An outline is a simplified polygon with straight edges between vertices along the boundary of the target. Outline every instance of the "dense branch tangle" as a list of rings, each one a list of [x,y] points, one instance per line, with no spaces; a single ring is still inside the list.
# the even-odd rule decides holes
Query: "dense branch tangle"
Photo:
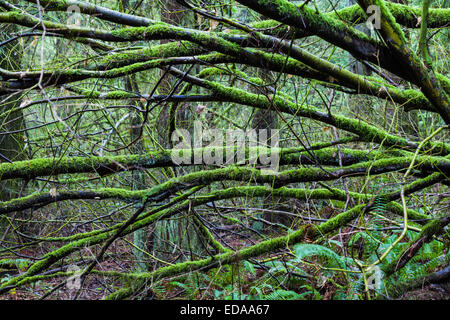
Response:
[[[3,294],[37,281],[67,276],[68,256],[88,274],[133,282],[108,296],[115,299],[138,295],[154,283],[195,270],[203,270],[247,260],[261,267],[263,258],[280,252],[288,256],[293,245],[300,243],[326,243],[327,238],[339,235],[344,255],[349,254],[341,230],[349,225],[362,231],[374,221],[380,199],[386,202],[382,214],[389,225],[404,225],[428,242],[437,240],[448,223],[448,205],[441,213],[438,209],[450,171],[448,128],[450,121],[450,82],[447,63],[438,57],[446,47],[432,46],[450,23],[450,8],[427,8],[427,24],[421,25],[422,8],[379,0],[346,7],[336,2],[335,7],[309,1],[299,5],[286,0],[260,1],[177,1],[187,20],[178,25],[160,21],[161,8],[151,3],[105,1],[102,6],[75,0],[0,0],[0,25],[17,25],[14,33],[0,34],[0,59],[8,61],[14,58],[2,48],[23,47],[25,60],[20,68],[0,68],[0,106],[13,99],[20,102],[1,109],[0,138],[21,133],[26,137],[17,144],[28,151],[29,160],[13,161],[0,153],[0,181],[20,181],[22,186],[13,198],[0,201],[1,230],[0,267],[15,258],[27,257],[23,250],[28,247],[46,252],[42,257],[35,257],[25,271],[12,277],[0,287]],[[170,239],[179,249],[175,257],[164,253],[159,259],[150,248],[146,248],[152,271],[141,273],[121,267],[120,271],[103,271],[101,261],[115,258],[110,244],[130,245],[129,236],[138,229],[152,227],[157,221],[174,219],[187,215],[202,241],[194,251],[180,239]],[[181,153],[169,136],[178,129],[195,135],[199,122],[203,129],[220,128],[213,136],[232,128],[248,133],[255,108],[275,112],[280,121],[280,143],[275,147],[226,144],[226,138],[212,148],[205,143],[182,150],[186,161],[174,164],[173,155]],[[279,199],[302,206],[290,222],[257,218],[250,210],[242,216],[237,208],[262,206],[256,199]],[[366,21],[368,6],[377,5],[381,10],[381,29],[373,31],[370,37],[355,26]],[[216,231],[230,223],[240,231],[232,233],[254,241],[245,248],[235,247]],[[371,67],[373,75],[361,75],[348,70],[349,56]],[[261,163],[269,155],[277,154],[280,168],[268,175]],[[133,191],[132,171],[143,171],[148,188]],[[401,254],[383,268],[387,276],[395,276],[397,260],[403,266],[409,262]],[[421,31],[420,53],[414,53],[414,40],[404,34]],[[222,203],[237,207],[232,216],[220,212]],[[321,218],[319,210],[332,206],[336,216]],[[267,226],[290,232],[273,239]],[[64,205],[78,207],[80,214],[67,214]],[[275,81],[269,83],[256,70],[272,74]],[[209,163],[202,161],[206,155],[227,161]],[[166,133],[158,132],[161,120],[169,127]],[[160,89],[163,81],[171,81],[170,91]],[[252,221],[262,221],[265,227],[256,231]],[[136,143],[142,143],[146,152],[136,153]],[[97,246],[102,246],[101,254],[91,256]],[[10,126],[24,119],[26,127]],[[48,223],[34,223],[48,214]],[[365,274],[364,262],[358,261],[361,274]],[[7,116],[15,111],[22,115],[14,119]],[[418,253],[417,246],[403,251]],[[73,7],[79,14],[74,25]],[[90,249],[91,257],[83,257]]]

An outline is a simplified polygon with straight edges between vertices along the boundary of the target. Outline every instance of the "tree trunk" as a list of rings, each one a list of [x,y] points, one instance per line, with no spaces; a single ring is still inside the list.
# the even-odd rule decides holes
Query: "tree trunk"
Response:
[[[269,110],[257,109],[254,113],[252,121],[252,129],[256,129],[256,134],[258,135],[260,130],[266,130],[268,139],[266,147],[271,148],[271,131],[278,128],[278,116],[275,110]],[[268,211],[263,216],[266,221],[274,223],[279,223],[288,226],[293,222],[284,216]],[[270,197],[263,200],[262,207],[271,210],[283,210],[282,199],[278,197]],[[257,76],[263,80],[266,85],[272,85],[273,79],[268,70],[258,69]],[[266,230],[272,230],[272,227],[267,226]],[[260,145],[261,141],[257,143]]]
[[[145,263],[146,259],[145,253],[148,249],[146,244],[149,233],[146,228],[141,228],[133,233],[133,242],[136,247],[134,250],[134,255],[137,261],[136,266],[137,270],[141,272],[145,272],[149,270],[147,263]],[[144,128],[141,128],[142,122],[140,112],[133,110],[130,119],[130,141],[134,143],[131,147],[133,154],[143,154],[143,149],[144,149],[141,132]],[[132,172],[132,190],[140,190],[145,188],[145,177],[142,171],[137,170]],[[136,75],[125,76],[125,89],[129,92],[134,92],[139,94],[140,90],[136,79]],[[122,0],[121,4],[124,12],[132,6],[129,0]],[[131,100],[129,103],[136,106],[141,110],[145,109],[143,103],[140,101]]]
[[[169,258],[169,254],[176,248],[171,243],[175,244],[184,251],[197,252],[202,250],[196,230],[191,218],[179,216],[176,220],[160,221],[156,223],[148,245],[153,247],[155,252],[162,252],[161,256]],[[190,120],[188,104],[185,103],[180,105],[173,103],[165,103],[160,106],[161,110],[158,117],[157,128],[160,145],[166,149],[171,148],[171,134],[170,130],[172,121],[176,123],[176,128],[181,128],[193,131],[192,124]],[[185,14],[186,9],[174,0],[167,0],[161,8],[161,21],[175,25],[181,25],[188,18]],[[169,94],[173,88],[174,82],[170,76],[166,75],[163,79],[158,89],[160,94]],[[161,40],[161,44],[168,43],[168,40]],[[165,73],[161,71],[161,77]],[[167,174],[171,173],[166,170]],[[184,214],[185,212],[180,213],[180,215]],[[175,116],[175,119],[170,118]]]
[[[19,131],[25,128],[25,124],[22,111],[13,110],[21,105],[21,93],[15,93],[7,95],[0,95],[0,162],[7,162],[24,160],[26,158],[25,143],[25,136],[23,132],[7,133],[12,132]],[[7,70],[20,70],[23,51],[21,46],[18,41],[14,41],[4,46],[0,47],[0,67]],[[20,180],[0,181],[0,201],[7,201],[17,196],[20,192],[20,188],[22,184]],[[9,38],[9,34],[16,31],[15,25],[1,26],[3,31],[0,35],[0,42]],[[5,232],[5,226],[8,225],[4,216],[0,221],[0,240]]]

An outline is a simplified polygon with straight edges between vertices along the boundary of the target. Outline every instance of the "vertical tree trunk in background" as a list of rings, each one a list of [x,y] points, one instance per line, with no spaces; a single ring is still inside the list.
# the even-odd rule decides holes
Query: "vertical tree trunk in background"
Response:
[[[134,250],[134,255],[137,261],[136,266],[139,272],[144,272],[148,271],[148,267],[145,262],[146,258],[144,252],[148,250],[147,245],[147,239],[149,235],[146,228],[141,228],[133,233],[133,242],[136,247]],[[130,120],[130,141],[135,141],[131,148],[133,154],[142,154],[144,149],[141,131],[142,119],[139,111],[132,110]],[[140,190],[145,188],[145,177],[142,171],[138,170],[134,170],[132,173],[132,190]],[[136,78],[136,74],[125,77],[125,89],[130,92],[140,93],[139,87]],[[128,10],[131,6],[130,0],[122,0],[122,7],[124,11]],[[128,102],[132,105],[136,105],[141,110],[145,109],[143,103],[139,101],[132,101]],[[134,140],[139,139],[138,142]]]
[[[185,17],[184,15],[185,9],[174,0],[168,0],[163,3],[161,7],[161,21],[175,25],[178,25],[182,23]],[[168,103],[161,106],[161,111],[158,120],[158,128],[159,142],[163,148],[170,148],[170,132],[168,132],[169,124],[169,103]],[[169,94],[174,83],[170,76],[166,75],[162,81],[158,89],[160,94]],[[177,115],[178,125],[183,124],[183,126],[188,119],[187,110],[182,106],[176,109],[178,109]],[[162,44],[168,43],[168,40],[161,40]],[[163,76],[165,72],[161,72],[161,76]]]
[[[370,69],[362,63],[357,60],[351,56],[350,57],[350,67],[349,65],[350,71],[351,71],[357,74],[366,75],[370,75]],[[370,35],[371,33],[365,22],[366,21],[362,21],[364,22],[354,26],[355,28],[356,29],[366,34],[366,35]],[[357,0],[348,0],[348,4],[349,6],[357,4]]]
[[[21,105],[21,94],[15,94],[0,96],[0,133],[4,133],[16,131],[23,129],[25,125],[22,112],[12,110]],[[18,161],[26,159],[26,154],[24,140],[25,136],[23,132],[0,135],[0,162]],[[22,47],[18,41],[14,41],[4,46],[0,47],[0,67],[9,70],[20,70],[23,51]],[[21,185],[20,180],[12,180],[0,182],[0,201],[6,201],[13,198],[18,195]],[[17,27],[13,25],[3,26],[0,27],[0,42],[9,38],[8,34],[16,31]],[[6,221],[0,218],[0,239],[2,238]]]
[[[399,116],[399,126],[405,133],[414,137],[417,137],[417,133],[415,129],[415,124],[419,123],[418,122],[418,116],[417,112],[405,112],[402,107],[401,109],[400,107],[398,118]],[[406,5],[408,4],[408,0],[388,0],[388,1],[396,3],[398,3]],[[410,40],[410,30],[406,28],[405,32],[405,36],[407,40]],[[404,82],[402,80],[397,80],[396,82],[400,83]],[[393,103],[389,103],[390,106]]]
[[[147,265],[145,262],[145,255],[143,251],[148,251],[146,244],[149,233],[148,233],[146,228],[141,228],[133,233],[133,239],[135,247],[134,254],[137,261],[137,269],[142,272],[148,271]],[[143,147],[144,149],[141,133],[142,118],[141,120],[140,112],[133,110],[130,119],[130,140],[135,141],[131,148],[133,154],[143,154]],[[138,170],[134,170],[132,173],[132,190],[141,190],[145,188],[145,177],[142,171]],[[130,92],[140,93],[138,85],[136,81],[136,75],[125,77],[125,89]],[[135,104],[139,109],[143,110],[144,106],[142,102],[130,101],[129,104]],[[134,140],[139,139],[138,142]]]
[[[152,246],[155,252],[161,251],[165,257],[165,253],[171,252],[174,248],[170,243],[175,243],[183,250],[188,251],[193,250],[197,252],[200,246],[199,241],[195,227],[192,223],[192,219],[179,216],[177,220],[161,221],[155,223],[154,231],[151,238],[152,244],[147,245]],[[176,117],[176,128],[181,128],[189,130],[193,128],[189,114],[189,109],[187,104],[178,105],[175,103],[165,103],[160,106],[161,110],[158,119],[158,126],[157,130],[160,144],[163,148],[167,149],[171,147],[169,127],[170,127],[171,115]],[[186,9],[174,0],[163,1],[161,8],[161,21],[175,25],[180,25],[186,22],[188,18],[186,15]],[[160,94],[169,94],[175,82],[170,76],[166,75],[162,81],[158,89]],[[175,112],[171,113],[169,108],[176,108]],[[161,40],[162,44],[170,42],[166,40]],[[161,72],[162,77],[165,72]],[[181,90],[181,87],[176,90]],[[185,214],[184,212],[179,214]]]
[[[252,123],[252,128],[256,130],[258,136],[260,130],[267,130],[267,137],[270,138],[272,129],[278,129],[278,116],[276,112],[272,110],[256,109],[253,116]],[[282,209],[281,203],[283,199],[276,197],[269,197],[264,200],[262,207],[267,209],[280,210]],[[287,225],[289,225],[291,221],[285,220],[283,216],[269,212],[266,212],[263,216],[265,221],[280,223]],[[263,80],[266,85],[272,85],[274,79],[269,71],[261,69],[258,69],[257,76]],[[271,147],[270,139],[268,139],[266,147]],[[265,90],[262,88],[258,90]],[[255,92],[261,94],[261,92]]]
[[[23,112],[12,110],[21,104],[21,94],[13,94],[8,95],[0,96],[0,132],[3,133],[20,130],[24,128]],[[0,162],[11,161],[16,161],[25,159],[26,153],[24,149],[24,134],[20,132],[10,134],[0,135]],[[0,47],[0,67],[9,70],[20,70],[20,66],[22,58],[22,50],[18,42],[14,41],[4,46]],[[0,200],[4,201],[9,199],[17,193],[17,183],[9,182],[2,182],[0,185]],[[7,35],[15,31],[15,25],[3,26],[0,36],[0,41],[8,39]]]
[[[414,127],[414,123],[418,123],[417,117],[417,113],[415,111],[411,112],[405,112],[402,107],[398,109],[400,110],[395,110],[394,105],[389,101],[387,101],[386,108],[386,119],[391,120],[395,117],[396,112],[398,112],[398,129],[411,136],[417,137],[417,133]],[[405,81],[393,74],[388,72],[388,77],[394,81],[401,88],[405,83]],[[409,0],[386,0],[390,2],[397,3],[407,5]],[[405,36],[408,41],[410,37],[410,33],[408,29],[405,29]],[[390,122],[386,123],[386,128],[390,123]]]

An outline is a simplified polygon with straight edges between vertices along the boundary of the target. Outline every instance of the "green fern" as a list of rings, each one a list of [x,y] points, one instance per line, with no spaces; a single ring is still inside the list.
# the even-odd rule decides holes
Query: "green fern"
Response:
[[[19,269],[24,269],[31,265],[32,263],[32,261],[27,259],[4,259],[0,260],[0,268],[4,267],[5,268],[13,268],[13,266],[17,267]]]
[[[439,247],[438,244],[426,244],[415,257],[410,260],[402,269],[397,272],[395,276],[399,282],[413,280],[425,276],[430,273],[438,267],[442,265],[450,263],[450,255],[448,252],[446,255],[442,254],[442,251],[437,251],[429,252],[433,246]]]
[[[382,215],[386,213],[387,211],[388,200],[386,196],[384,195],[377,195],[374,200],[372,204],[371,211],[378,214]]]
[[[342,257],[330,249],[324,246],[313,244],[298,244],[294,246],[296,258],[295,260],[298,262],[302,262],[303,259],[314,256],[320,257],[325,259],[327,263],[326,267],[336,267],[345,268],[347,265],[352,264],[352,260],[346,257]]]
[[[267,300],[303,300],[307,299],[308,295],[312,294],[314,292],[310,291],[307,291],[303,293],[300,294],[294,291],[285,290],[281,289],[278,289],[266,295],[265,298]]]
[[[353,256],[355,256],[355,252],[356,248],[361,247],[363,251],[362,258],[364,261],[368,261],[373,253],[380,245],[379,241],[369,234],[365,232],[356,232],[351,238],[348,243],[348,247]]]
[[[270,266],[269,273],[273,275],[286,274],[293,272],[294,272],[302,276],[306,276],[309,275],[294,262],[296,261],[288,261],[284,262],[278,261],[273,261],[268,264],[265,265]]]

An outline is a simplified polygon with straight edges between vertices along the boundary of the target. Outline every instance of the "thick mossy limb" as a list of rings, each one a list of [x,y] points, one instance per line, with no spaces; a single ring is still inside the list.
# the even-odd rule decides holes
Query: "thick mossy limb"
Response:
[[[97,62],[91,69],[102,70],[121,67],[125,65],[128,65],[139,62],[144,62],[159,58],[195,56],[205,52],[199,46],[187,41],[181,41],[179,42],[173,42],[137,49],[124,51],[107,55]]]
[[[120,172],[162,167],[169,167],[174,165],[173,157],[182,155],[185,160],[179,165],[188,166],[196,165],[194,154],[204,155],[209,154],[215,155],[219,153],[224,164],[230,152],[238,147],[206,147],[201,149],[177,149],[153,152],[139,155],[128,155],[104,157],[93,156],[87,157],[66,157],[46,159],[36,159],[6,163],[0,163],[0,180],[17,179],[30,179],[41,176],[83,173],[94,173],[103,176]],[[261,147],[242,149],[243,162],[249,163],[250,157],[254,161],[263,155],[268,155],[275,152],[279,158],[279,165],[312,164],[319,164],[329,166],[339,166],[338,159],[332,155],[336,152],[336,148],[321,148],[317,146],[316,150],[306,151],[301,148],[269,149]],[[343,165],[351,165],[391,156],[393,162],[400,157],[408,156],[408,153],[390,152],[385,153],[374,151],[368,154],[366,151],[341,148]],[[438,157],[426,158],[419,157],[422,160],[429,159],[429,161],[444,164],[446,160]],[[401,140],[397,143],[412,144]],[[384,136],[382,130],[379,139]],[[314,159],[309,158],[314,154]]]
[[[309,68],[320,71],[320,76],[310,72],[305,72],[304,76],[333,84],[340,85],[356,90],[361,94],[366,94],[385,99],[393,100],[398,103],[404,108],[408,110],[412,110],[417,108],[436,112],[435,111],[432,104],[430,104],[422,93],[412,89],[405,91],[399,89],[379,79],[372,77],[365,77],[347,70],[327,60],[312,54],[298,46],[287,41],[282,41],[275,37],[268,36],[261,33],[254,33],[253,37],[257,38],[259,43],[259,47],[266,47],[268,50],[275,46],[280,48],[280,51],[304,64]],[[325,81],[323,75],[326,75]],[[444,78],[447,77],[440,75]]]
[[[131,26],[147,26],[156,22],[148,18],[127,14],[104,7],[83,1],[69,0],[41,0],[40,3],[48,11],[66,11],[72,5],[77,5],[80,9],[81,13],[93,16],[100,19]],[[409,28],[417,28],[419,19],[421,15],[421,9],[420,7],[387,1],[386,5],[392,13],[398,23]],[[365,14],[358,5],[354,5],[338,10],[325,13],[324,14],[333,18],[342,19],[352,24],[360,21],[365,18]],[[429,24],[431,28],[445,27],[450,20],[450,9],[446,8],[435,8],[430,10]],[[269,28],[278,25],[278,21],[271,24],[267,23],[265,25],[254,23],[250,25],[255,28]],[[35,0],[25,0],[31,3],[35,4]]]
[[[330,43],[342,48],[350,53],[355,57],[369,61],[381,66],[393,73],[408,79],[409,75],[399,68],[398,64],[389,52],[388,48],[380,42],[357,30],[348,24],[311,8],[306,5],[302,6],[297,6],[289,1],[283,0],[268,1],[264,0],[238,0],[238,2],[253,9],[259,13],[283,23],[318,36]]]
[[[418,6],[407,5],[386,1],[386,5],[399,24],[408,28],[417,29],[420,25],[419,23],[421,19],[422,8]],[[258,29],[263,29],[263,33],[279,37],[291,38],[295,35],[297,37],[305,37],[307,34],[286,26],[280,26],[280,22],[273,20],[262,20],[250,24],[251,27]],[[366,14],[359,5],[352,5],[339,10],[334,10],[323,14],[331,18],[343,20],[351,25],[356,25],[366,21]],[[429,12],[428,24],[430,28],[445,28],[450,20],[450,8],[431,8]]]
[[[417,28],[421,25],[419,23],[421,19],[422,9],[420,6],[406,5],[389,1],[385,1],[385,5],[394,17],[397,23],[408,28]],[[334,11],[326,14],[334,16],[333,17],[342,19],[350,23],[357,23],[366,20],[366,14],[359,5],[353,5],[340,10]],[[430,28],[438,28],[445,27],[450,20],[450,8],[432,8],[429,12],[428,24]]]
[[[194,199],[187,203],[182,205],[181,208],[186,208],[187,204],[193,207],[199,206],[214,201],[242,197],[252,197],[250,198],[272,196],[302,200],[311,199],[329,199],[345,201],[347,198],[345,191],[337,189],[303,189],[282,187],[275,189],[267,187],[257,186],[241,186],[239,187],[232,187],[222,190],[213,191],[207,194],[196,195]],[[66,237],[47,237],[40,241],[53,242],[70,242],[94,236],[117,229],[121,224],[116,224],[105,230],[97,230]],[[144,214],[138,218],[133,228],[136,229],[151,224],[156,218],[160,218],[164,213],[165,217],[170,217],[170,212],[157,213],[164,209],[161,207]],[[418,224],[424,224],[430,217],[411,209],[407,209],[408,218],[412,220],[418,220]],[[367,202],[371,200],[374,195],[350,192],[349,196],[360,201]],[[403,209],[401,205],[395,202],[389,202],[388,209],[399,216],[403,216]],[[398,194],[386,195],[391,200],[396,200],[399,196]],[[409,194],[414,191],[409,186],[405,186],[405,194]],[[148,189],[145,193],[149,193]],[[186,198],[186,195],[181,196]]]
[[[391,51],[396,58],[399,64],[403,66],[405,70],[408,70],[409,75],[408,79],[413,83],[420,87],[423,93],[434,106],[446,124],[450,124],[450,98],[447,94],[437,78],[432,68],[428,68],[420,58],[409,47],[404,32],[398,24],[383,0],[358,0],[362,7],[366,10],[369,6],[376,5],[380,10],[381,15],[380,24],[381,27],[380,32]]]
[[[392,99],[407,110],[421,109],[436,112],[434,108],[420,92],[415,90],[400,90],[395,87],[376,79],[361,76],[345,70],[330,62],[310,54],[299,47],[273,37],[268,37],[256,32],[254,37],[258,36],[258,42],[261,47],[265,46],[269,49],[276,45],[294,58],[287,58],[279,54],[271,54],[258,50],[250,49],[241,51],[239,55],[208,54],[195,57],[177,57],[184,53],[189,54],[189,50],[179,52],[178,48],[164,48],[165,55],[170,57],[155,59],[160,56],[164,57],[164,54],[155,54],[155,57],[148,57],[152,52],[144,54],[134,54],[122,53],[110,61],[111,65],[107,64],[99,67],[95,63],[94,68],[80,69],[56,70],[42,72],[27,72],[26,76],[37,81],[43,74],[46,78],[46,82],[60,85],[66,83],[94,77],[99,78],[113,78],[167,65],[209,63],[213,64],[231,62],[239,62],[258,67],[262,67],[279,72],[289,70],[290,74],[296,75],[306,78],[315,79],[323,83],[328,82],[357,90],[361,93],[375,96],[384,99]],[[104,99],[123,99],[130,96],[130,93],[116,91],[103,94],[86,91],[86,98],[98,97]],[[222,35],[227,41],[234,42],[246,41],[244,39],[235,39],[228,35]],[[7,75],[18,79],[23,76],[22,71]],[[172,54],[168,49],[176,49]],[[442,75],[438,75],[443,79],[448,79]],[[194,46],[197,51],[199,46]],[[145,50],[136,50],[140,52]]]
[[[145,196],[148,190],[130,191],[130,190],[115,188],[99,188],[101,189],[87,190],[65,190],[60,192],[56,191],[54,194],[53,191],[35,193],[28,196],[13,199],[6,202],[0,202],[0,215],[11,212],[24,210],[28,208],[35,208],[44,206],[48,204],[67,200],[90,199],[96,200],[111,199],[117,199],[129,202],[140,200]]]
[[[26,277],[17,283],[17,287],[23,286],[29,284],[35,283],[41,281],[56,279],[61,278],[65,278],[66,282],[71,277],[79,275],[76,271],[60,271],[51,273],[48,274],[44,274]],[[108,277],[116,279],[127,280],[133,280],[138,278],[139,273],[127,272],[112,271],[96,270],[92,270],[91,273],[97,275],[104,277]]]
[[[275,105],[280,112],[291,113],[299,116],[313,119],[336,127],[343,130],[359,135],[361,139],[367,142],[383,143],[388,146],[392,146],[416,149],[418,145],[403,138],[396,136],[363,121],[359,119],[351,119],[347,117],[339,115],[335,115],[331,116],[312,106],[308,105],[300,105],[275,96],[270,101],[264,96],[253,94],[237,88],[224,86],[216,82],[204,81],[203,85],[218,95],[225,98],[229,101],[264,109],[270,109]],[[446,143],[431,143],[428,145],[439,153],[446,155],[450,153],[450,146]]]
[[[68,27],[50,22],[44,20],[43,24],[50,29],[59,31],[65,36],[71,37],[75,34],[88,37],[96,37],[108,41],[124,41],[155,40],[167,38],[175,38],[181,40],[188,40],[212,51],[216,51],[246,60],[255,60],[255,54],[247,49],[239,45],[240,39],[237,41],[231,41],[232,37],[225,34],[215,33],[207,33],[195,30],[187,29],[169,25],[162,23],[158,23],[147,27],[125,28],[112,31],[100,30],[90,30],[83,28]],[[363,50],[355,55],[367,55],[366,60],[376,57],[364,51],[371,49],[374,53],[384,47],[378,43],[371,43],[372,39],[336,19],[328,18],[325,16],[314,12],[306,6],[302,8],[303,14],[302,18],[308,19],[314,31],[318,33],[323,32],[327,40],[332,42],[336,35],[341,36],[337,44],[347,50],[360,50],[359,42],[363,42],[365,46],[371,46],[374,48]],[[12,19],[15,23],[30,26],[39,22],[28,16],[22,16],[18,13],[11,13],[3,17],[0,13],[0,20],[7,22]],[[398,68],[398,65],[387,52],[383,55],[377,53],[375,62],[382,62],[386,60],[391,68]],[[290,4],[289,11],[291,15],[297,16],[299,13],[295,10],[295,6],[283,0],[276,3],[284,8]],[[119,68],[121,73],[130,71],[127,65],[122,68]],[[113,76],[120,71],[109,72],[107,76]],[[397,74],[401,74],[403,70],[397,70]],[[264,56],[260,55],[257,60]],[[325,25],[330,28],[324,28]],[[76,76],[75,72],[72,76]],[[408,74],[405,75],[408,79]],[[337,28],[339,32],[335,30]]]
[[[269,241],[261,244],[254,250],[251,248],[242,251],[237,257],[228,255],[221,258],[221,263],[230,263],[234,261],[261,254],[277,248],[286,243],[293,244],[300,235],[303,235],[305,230],[301,229],[293,234],[286,237],[279,238],[277,241]],[[318,227],[308,227],[306,236],[310,239],[319,236],[324,233],[330,232],[344,225],[354,219],[366,205],[360,205],[349,211],[344,214],[339,215]],[[25,277],[32,275],[36,272],[54,263],[57,259],[67,255],[74,251],[75,247],[71,244],[69,244],[46,256],[46,259],[37,263],[27,271]],[[165,269],[158,276],[171,275],[181,272],[198,269],[213,263],[215,264],[216,260],[208,259],[204,261],[189,262]],[[136,224],[125,232],[130,233],[137,229],[141,228],[156,220],[166,216],[168,217],[167,212],[162,212],[156,215],[153,215],[135,223]],[[86,245],[91,245],[106,240],[111,232],[102,236],[98,235],[86,241],[78,240],[80,248],[83,242]],[[5,285],[6,288],[19,282],[22,277],[17,277]],[[205,203],[215,199],[208,197],[197,200],[200,203]],[[315,194],[314,190],[306,190],[302,193],[310,195]],[[187,208],[196,203],[189,201],[183,205]],[[317,197],[321,193],[325,193],[330,190],[318,190]],[[230,190],[226,190],[226,193],[236,195]],[[181,208],[174,208],[173,213],[177,212]],[[283,189],[287,192],[290,189]]]
[[[364,93],[385,98],[393,99],[408,110],[421,109],[434,111],[432,106],[422,97],[420,92],[409,95],[385,83],[378,84],[351,73],[327,61],[316,57],[297,47],[273,37],[269,37],[262,35],[258,36],[260,44],[272,48],[275,42],[280,48],[284,48],[285,53],[293,54],[297,52],[303,52],[302,56],[297,53],[296,59],[306,63],[296,62],[290,58],[286,58],[278,54],[269,54],[259,50],[252,50],[238,44],[242,42],[252,43],[252,38],[248,36],[244,38],[218,33],[209,33],[162,24],[156,24],[148,27],[130,28],[116,30],[111,32],[96,30],[96,34],[102,39],[111,41],[154,40],[166,38],[173,38],[190,41],[197,45],[193,50],[198,50],[199,46],[212,51],[217,51],[235,58],[239,62],[279,71],[287,69],[297,75],[322,81],[329,81],[333,82],[337,79],[340,85],[348,86]],[[175,58],[183,53],[188,53],[189,49],[183,51],[175,47],[164,47],[165,54],[157,53],[156,57],[160,56],[165,58],[147,60],[153,51],[143,54],[143,60],[132,53],[117,53],[118,59],[128,63],[122,64],[111,61],[113,69],[101,71],[84,69],[67,70],[61,71],[57,70],[42,72],[26,73],[27,77],[32,77],[36,82],[43,74],[48,84],[57,85],[94,77],[107,78],[112,78],[166,65],[184,63],[199,63],[203,60],[207,63],[211,63],[208,58],[216,59],[217,55],[203,56],[196,58]],[[86,33],[87,37],[93,35],[85,30],[77,30],[78,33]],[[22,82],[18,81],[14,84],[25,90]],[[15,78],[20,76],[24,73],[15,73]],[[68,28],[68,36],[72,35],[69,31],[76,31]],[[52,25],[57,30],[61,30],[62,26],[57,27]],[[333,75],[332,79],[328,78],[327,74]],[[212,61],[213,64],[221,61],[219,57],[219,61]],[[24,21],[32,18],[26,17]],[[18,22],[24,20],[17,18]],[[33,85],[31,81],[27,86]],[[105,70],[105,64],[101,67]],[[376,59],[381,59],[378,55]]]
[[[359,205],[352,209],[338,215],[324,223],[318,226],[307,225],[291,234],[286,236],[268,240],[248,248],[235,252],[229,252],[215,256],[211,258],[195,261],[190,261],[172,266],[162,268],[150,273],[141,274],[139,278],[134,282],[133,286],[123,288],[106,297],[106,299],[113,300],[118,300],[125,299],[139,292],[146,283],[160,280],[167,277],[202,269],[211,268],[217,265],[221,265],[233,263],[268,253],[302,241],[306,239],[313,241],[319,237],[336,230],[357,218],[361,213],[366,205]]]
[[[260,183],[269,183],[281,186],[296,182],[302,182],[335,180],[349,175],[360,176],[367,174],[380,174],[405,169],[412,162],[412,157],[401,157],[364,162],[340,168],[328,168],[328,172],[320,168],[306,168],[282,171],[273,176],[264,174],[260,170],[246,167],[228,167],[221,169],[207,170],[191,173],[178,178],[174,178],[146,190],[133,191],[115,188],[105,188],[96,190],[43,192],[1,203],[0,214],[5,214],[34,207],[41,207],[55,202],[78,199],[93,199],[98,200],[114,198],[125,201],[133,201],[149,197],[165,197],[172,194],[188,185],[207,185],[217,181],[229,180],[240,181],[246,181],[250,179]],[[417,160],[422,169],[439,169],[443,171],[448,170],[450,166],[450,160],[443,158],[419,156]],[[443,180],[445,176],[437,172],[425,178],[414,181],[408,187],[412,193]],[[386,195],[392,199],[399,198],[399,192]]]

